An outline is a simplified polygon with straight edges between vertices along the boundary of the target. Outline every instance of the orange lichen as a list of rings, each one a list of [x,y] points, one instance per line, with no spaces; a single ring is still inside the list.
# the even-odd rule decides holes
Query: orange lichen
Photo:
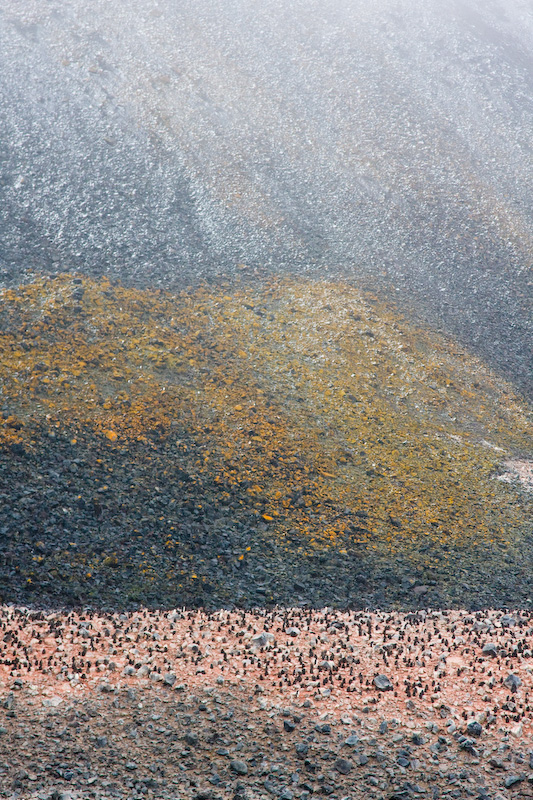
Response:
[[[41,429],[64,430],[76,441],[97,433],[123,452],[138,442],[149,448],[163,440],[187,448],[198,480],[212,481],[237,507],[249,507],[282,542],[297,534],[308,549],[338,544],[341,538],[383,553],[413,548],[427,567],[423,541],[428,537],[442,547],[463,542],[488,545],[521,528],[531,510],[526,498],[518,502],[515,487],[492,479],[502,461],[529,450],[533,433],[530,412],[508,385],[449,340],[406,323],[381,302],[343,283],[285,279],[223,295],[205,287],[175,296],[161,292],[127,289],[102,282],[65,276],[2,292],[0,367],[4,402],[11,410],[0,425],[0,447],[16,444],[37,449]]]

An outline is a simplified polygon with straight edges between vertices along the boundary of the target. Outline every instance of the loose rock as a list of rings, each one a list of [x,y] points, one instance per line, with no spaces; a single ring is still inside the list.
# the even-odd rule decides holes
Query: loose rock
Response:
[[[349,774],[352,769],[352,763],[344,758],[339,758],[335,763],[335,768],[340,774],[345,775]]]
[[[248,766],[244,761],[240,760],[233,760],[230,764],[231,770],[237,774],[242,775],[248,775]]]
[[[393,686],[389,678],[385,674],[381,674],[374,677],[373,682],[375,686],[378,690],[383,691],[392,690]]]

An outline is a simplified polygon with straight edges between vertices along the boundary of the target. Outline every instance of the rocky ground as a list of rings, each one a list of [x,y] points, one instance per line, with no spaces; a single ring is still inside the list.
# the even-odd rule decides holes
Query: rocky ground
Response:
[[[531,219],[530,85],[533,18],[525,0],[408,3],[306,0],[293,4],[223,0],[48,3],[0,2],[0,604],[0,797],[21,800],[155,800],[307,800],[316,794],[336,800],[505,799],[533,797],[532,616],[533,534],[531,372]]]
[[[236,273],[242,264],[278,273],[325,275],[382,285],[427,322],[440,325],[504,374],[531,398],[531,276],[532,228],[530,131],[533,18],[527,0],[469,0],[468,4],[379,0],[370,6],[363,0],[307,0],[285,7],[277,0],[265,0],[251,12],[247,0],[198,0],[189,4],[163,0],[148,9],[144,0],[112,4],[107,0],[52,2],[0,1],[0,236],[0,283],[16,286],[29,271],[82,271],[95,277],[105,275],[130,285],[178,290],[203,278]]]
[[[4,606],[1,611],[2,642],[0,668],[2,694],[0,738],[0,789],[2,797],[17,798],[256,798],[310,798],[313,794],[334,798],[520,798],[533,796],[533,662],[532,658],[533,620],[530,613],[426,611],[408,615],[279,609],[266,613],[141,612],[132,614],[42,613]]]
[[[533,540],[527,532],[510,544],[493,543],[490,548],[465,542],[445,550],[447,558],[434,569],[412,559],[409,549],[382,557],[355,542],[349,530],[331,546],[309,549],[306,536],[293,529],[291,538],[279,541],[273,533],[272,523],[262,519],[250,504],[238,505],[243,493],[237,490],[227,499],[214,481],[199,487],[183,477],[188,462],[176,459],[174,442],[151,447],[141,444],[121,453],[97,442],[70,444],[70,437],[57,435],[37,455],[0,453],[3,546],[0,553],[0,595],[8,602],[74,608],[88,604],[101,608],[132,610],[141,606],[170,608],[179,603],[195,608],[249,608],[279,605],[324,606],[416,610],[431,604],[478,610],[493,605],[531,607],[530,563],[533,559]],[[426,541],[424,555],[438,562],[439,546]],[[363,530],[368,524],[365,517],[353,515],[354,527]],[[179,532],[172,541],[167,538],[170,526]]]
[[[32,284],[2,293],[0,320],[0,513],[0,600],[24,605],[135,610],[139,607],[253,608],[273,605],[414,610],[427,606],[478,609],[485,607],[530,607],[533,560],[531,469],[532,416],[527,402],[452,341],[407,323],[394,308],[341,282],[277,280],[258,285],[204,286],[179,295],[136,291],[79,276],[36,278]]]
[[[508,798],[533,796],[532,640],[531,415],[526,400],[453,342],[406,323],[393,308],[340,282],[276,280],[262,285],[203,286],[179,295],[133,290],[67,275],[3,292],[0,313],[0,504],[0,796],[37,800],[100,798],[307,799],[315,794],[341,798]]]

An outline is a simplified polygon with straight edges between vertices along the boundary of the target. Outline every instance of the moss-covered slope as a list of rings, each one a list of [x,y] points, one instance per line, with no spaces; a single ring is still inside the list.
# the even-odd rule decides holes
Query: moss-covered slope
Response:
[[[0,428],[4,514],[3,597],[76,603],[257,604],[272,602],[409,605],[427,602],[475,604],[484,591],[497,602],[526,602],[532,554],[531,496],[525,489],[496,479],[507,459],[533,455],[532,411],[496,376],[450,341],[408,324],[382,302],[343,283],[278,280],[256,287],[204,287],[174,296],[65,276],[3,292],[0,310],[0,352],[3,422]]]

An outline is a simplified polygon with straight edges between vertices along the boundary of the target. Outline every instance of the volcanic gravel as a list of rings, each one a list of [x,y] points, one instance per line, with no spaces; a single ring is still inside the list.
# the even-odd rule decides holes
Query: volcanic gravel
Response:
[[[114,614],[39,612],[4,605],[0,611],[0,796],[32,798],[180,797],[308,798],[315,794],[333,798],[490,797],[533,797],[532,614],[523,612],[422,611],[416,614],[399,614],[278,609],[250,612],[146,612]]]
[[[338,539],[346,550],[299,553],[300,540],[280,542],[231,489],[225,498],[214,483],[194,489],[189,464],[154,433],[107,463],[107,443],[55,433],[43,423],[30,445],[16,442],[0,453],[0,642],[0,797],[42,800],[133,798],[262,800],[325,797],[387,800],[533,797],[533,686],[531,586],[532,530],[519,531],[508,547],[452,548],[448,562],[432,571],[413,564],[404,552],[384,560]],[[106,274],[131,286],[181,289],[207,281],[230,287],[236,273],[252,285],[264,272],[342,276],[396,299],[404,311],[450,331],[531,396],[530,150],[522,131],[530,130],[531,12],[522,1],[459,4],[317,3],[311,0],[289,7],[268,1],[250,11],[241,1],[112,5],[107,2],[47,4],[23,1],[0,5],[1,220],[0,284],[18,287],[36,272]],[[181,583],[177,585],[164,535],[170,505],[180,532]],[[509,459],[501,478],[531,490],[530,452]],[[20,424],[3,394],[2,423]],[[427,558],[439,561],[428,536]],[[82,303],[79,277],[72,297]]]
[[[348,535],[344,546],[313,551],[302,550],[300,538],[282,543],[273,538],[269,526],[248,509],[221,497],[221,488],[212,483],[196,489],[188,478],[186,462],[178,458],[171,444],[158,440],[112,455],[113,471],[108,471],[108,447],[91,437],[72,446],[68,437],[43,432],[44,445],[36,456],[24,450],[0,452],[0,495],[2,548],[0,554],[0,601],[38,607],[77,608],[81,606],[113,610],[134,610],[140,606],[166,609],[178,606],[213,610],[281,605],[294,606],[416,610],[429,605],[477,610],[490,606],[531,608],[530,565],[533,561],[533,537],[526,531],[516,544],[502,553],[495,543],[490,549],[449,547],[449,560],[431,572],[412,563],[407,552],[382,559],[353,545]],[[164,544],[170,502],[174,521],[180,528],[180,557],[184,573],[178,582],[171,571],[177,558]],[[429,536],[426,551],[432,554]]]

